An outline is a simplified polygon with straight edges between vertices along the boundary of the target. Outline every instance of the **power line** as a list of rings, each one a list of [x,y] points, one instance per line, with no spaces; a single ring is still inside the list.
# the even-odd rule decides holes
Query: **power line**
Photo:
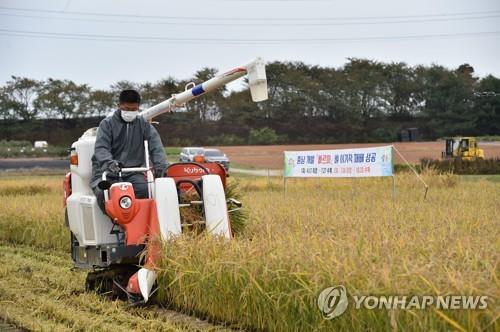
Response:
[[[340,42],[386,41],[418,40],[419,39],[434,39],[491,36],[500,35],[500,31],[479,32],[465,33],[442,34],[420,35],[396,36],[374,37],[336,38],[293,38],[271,39],[242,39],[220,38],[180,38],[162,37],[140,36],[111,35],[91,34],[58,33],[54,32],[45,32],[18,30],[0,29],[0,34],[10,36],[31,37],[55,39],[85,40],[100,41],[125,42],[152,43],[164,43],[211,44],[215,43],[220,44],[285,44],[289,43],[298,44],[322,44]]]
[[[347,17],[316,17],[308,18],[300,17],[290,18],[274,17],[274,18],[225,17],[195,16],[168,16],[148,15],[126,14],[120,14],[74,11],[53,10],[22,8],[0,6],[0,9],[5,10],[31,12],[67,15],[94,16],[103,17],[141,18],[148,19],[190,20],[212,20],[229,21],[316,21],[369,20],[398,19],[419,18],[446,17],[484,15],[500,14],[500,10],[469,12],[432,14],[418,15],[383,16],[369,16]]]
[[[495,15],[474,16],[466,17],[451,17],[410,20],[384,21],[360,22],[339,22],[303,23],[289,23],[285,22],[281,23],[259,23],[258,26],[330,26],[359,25],[372,25],[395,24],[418,23],[441,22],[453,21],[474,20],[482,19],[499,18],[500,14]],[[256,23],[233,23],[181,22],[152,22],[132,20],[110,20],[86,18],[49,17],[32,15],[16,14],[0,13],[0,16],[16,17],[52,20],[94,22],[107,23],[132,24],[159,25],[171,25],[176,26],[180,25],[195,26],[248,26],[255,27]]]
[[[335,1],[330,0],[222,0],[219,2],[329,2],[331,3]]]

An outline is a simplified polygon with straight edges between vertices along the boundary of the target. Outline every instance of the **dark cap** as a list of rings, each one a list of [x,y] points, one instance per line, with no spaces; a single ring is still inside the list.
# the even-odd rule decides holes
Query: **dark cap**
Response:
[[[131,89],[127,90],[124,90],[120,93],[119,100],[120,103],[139,103],[141,102],[141,98],[139,93],[135,90]]]

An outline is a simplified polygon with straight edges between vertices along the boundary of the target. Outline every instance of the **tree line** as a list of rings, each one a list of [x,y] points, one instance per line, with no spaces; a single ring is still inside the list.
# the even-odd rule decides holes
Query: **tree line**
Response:
[[[500,79],[491,75],[481,78],[475,77],[473,67],[466,63],[453,70],[437,65],[411,67],[404,63],[384,63],[371,60],[351,58],[344,66],[337,68],[308,65],[301,62],[273,62],[267,64],[269,101],[253,103],[247,91],[228,91],[224,88],[189,103],[177,114],[159,116],[160,124],[158,128],[164,140],[170,140],[170,145],[316,143],[395,141],[402,128],[417,127],[425,140],[454,135],[500,135]],[[86,84],[79,84],[70,80],[48,79],[43,81],[14,76],[0,88],[0,139],[19,138],[23,139],[52,137],[66,144],[77,138],[87,126],[97,125],[100,120],[116,108],[118,92],[126,88],[135,88],[141,92],[144,109],[160,102],[183,90],[189,82],[201,83],[218,73],[215,68],[203,68],[188,79],[182,80],[171,77],[155,82],[140,83],[131,81],[119,81],[107,89],[95,89]]]

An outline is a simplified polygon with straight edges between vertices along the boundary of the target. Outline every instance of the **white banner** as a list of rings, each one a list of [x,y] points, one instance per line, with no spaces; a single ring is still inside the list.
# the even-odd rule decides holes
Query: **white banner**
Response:
[[[392,146],[376,147],[351,149],[333,150],[307,151],[284,151],[284,177],[361,177],[384,176],[393,176],[393,167]]]

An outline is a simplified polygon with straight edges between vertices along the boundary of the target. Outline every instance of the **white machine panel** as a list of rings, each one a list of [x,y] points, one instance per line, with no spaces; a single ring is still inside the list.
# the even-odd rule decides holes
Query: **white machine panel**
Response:
[[[175,181],[171,178],[157,178],[155,181],[154,192],[160,229],[162,236],[166,240],[173,236],[181,234],[182,232],[178,198]]]
[[[103,213],[98,206],[96,197],[93,195],[87,195],[79,193],[74,193],[67,199],[67,209],[68,213],[70,230],[74,233],[78,241],[81,246],[92,246],[108,244],[113,244],[118,242],[116,234],[110,234],[113,225],[109,217]],[[118,229],[117,225],[114,229]]]
[[[218,175],[207,175],[202,176],[203,186],[203,199],[205,214],[207,231],[212,234],[222,236],[230,239],[232,235],[228,216],[226,199],[224,190],[221,179]]]
[[[79,140],[72,144],[72,148],[74,148],[76,153],[78,156],[78,165],[70,165],[71,173],[72,191],[75,192],[88,194],[92,194],[92,191],[90,187],[90,181],[92,173],[92,164],[91,159],[94,153],[95,137],[93,136],[83,135]]]

